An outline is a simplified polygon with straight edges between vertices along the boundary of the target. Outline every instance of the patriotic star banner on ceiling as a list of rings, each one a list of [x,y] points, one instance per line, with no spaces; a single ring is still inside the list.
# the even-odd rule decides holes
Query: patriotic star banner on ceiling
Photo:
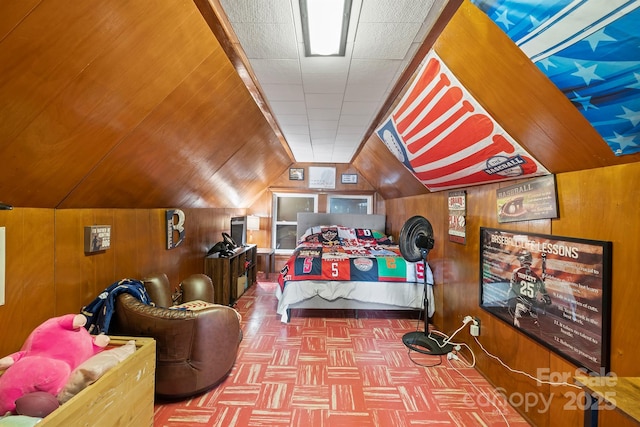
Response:
[[[486,111],[467,91],[432,49],[427,56],[413,83],[391,115],[375,132],[396,157],[431,191],[437,191],[534,176],[550,174],[547,170],[517,143]]]
[[[600,134],[617,156],[640,152],[640,0],[470,0],[487,14],[568,98]]]

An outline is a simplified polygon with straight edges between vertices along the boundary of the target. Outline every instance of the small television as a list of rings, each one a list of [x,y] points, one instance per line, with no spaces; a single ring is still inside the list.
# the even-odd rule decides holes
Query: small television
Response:
[[[230,236],[238,246],[245,246],[247,237],[247,219],[246,215],[241,217],[232,217],[230,225]]]

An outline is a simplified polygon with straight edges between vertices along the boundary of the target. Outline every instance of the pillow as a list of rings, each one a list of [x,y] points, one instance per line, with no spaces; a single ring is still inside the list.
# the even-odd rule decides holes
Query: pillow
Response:
[[[58,395],[58,401],[62,404],[66,402],[89,385],[94,382],[110,369],[129,356],[134,353],[136,348],[134,340],[130,340],[124,345],[100,352],[88,359],[72,371],[68,381]]]

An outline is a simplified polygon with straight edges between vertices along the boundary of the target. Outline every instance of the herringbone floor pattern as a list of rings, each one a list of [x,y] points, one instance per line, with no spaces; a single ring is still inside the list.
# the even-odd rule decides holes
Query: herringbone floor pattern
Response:
[[[243,317],[242,327],[244,334],[236,364],[228,378],[217,387],[206,393],[181,402],[163,403],[157,401],[155,408],[155,426],[177,427],[196,426],[316,427],[365,426],[399,427],[410,426],[529,426],[522,417],[502,399],[475,369],[466,367],[459,361],[442,360],[438,357],[408,352],[401,339],[403,334],[416,328],[417,320],[406,313],[361,313],[356,319],[352,312],[295,312],[289,324],[282,324],[276,313],[275,283],[260,282],[248,290],[238,301],[237,308]]]

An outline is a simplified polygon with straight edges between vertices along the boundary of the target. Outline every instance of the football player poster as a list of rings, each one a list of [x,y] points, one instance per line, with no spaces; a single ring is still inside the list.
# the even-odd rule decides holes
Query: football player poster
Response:
[[[481,253],[480,260],[481,276],[480,303],[481,307],[574,363],[595,372],[608,371],[609,350],[611,243],[599,241],[481,228]]]

